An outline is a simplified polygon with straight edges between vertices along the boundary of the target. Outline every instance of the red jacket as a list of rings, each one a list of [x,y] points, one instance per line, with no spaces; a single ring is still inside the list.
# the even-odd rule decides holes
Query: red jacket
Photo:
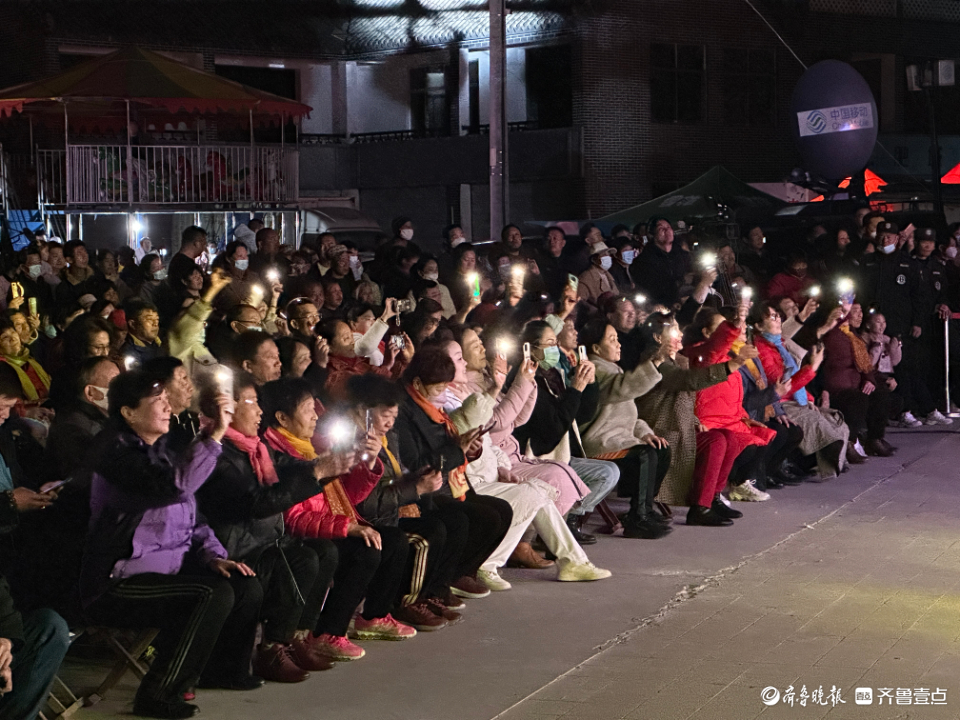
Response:
[[[770,281],[765,290],[765,299],[780,297],[789,297],[799,306],[803,305],[805,301],[804,297],[808,288],[813,284],[813,279],[808,276],[800,278],[788,273],[777,273]]]
[[[371,471],[365,463],[358,463],[350,472],[325,487],[324,491],[289,509],[284,514],[287,532],[297,537],[334,539],[347,537],[348,529],[352,523],[366,524],[355,511],[354,506],[366,499],[382,478],[384,469],[379,458]],[[349,514],[337,514],[331,504],[328,494],[348,504],[345,509]]]
[[[382,366],[372,366],[366,357],[356,357],[350,358],[331,355],[328,362],[328,375],[325,386],[330,398],[335,401],[346,401],[346,383],[351,376],[373,373],[389,378],[393,377],[393,368],[386,368]]]
[[[834,328],[823,336],[822,340],[825,348],[824,361],[822,366],[824,385],[826,390],[831,393],[846,390],[862,389],[863,385],[868,381],[876,385],[880,382],[875,372],[861,373],[856,365],[850,339],[838,328]]]
[[[754,343],[759,353],[759,360],[767,377],[768,381],[771,385],[779,381],[785,375],[785,366],[782,358],[776,346],[757,333],[754,337]],[[802,389],[814,379],[816,373],[811,366],[807,365],[800,368],[792,377],[791,394],[780,398],[788,400],[793,399],[793,393]],[[813,398],[807,393],[809,401],[813,403]]]
[[[734,371],[724,382],[696,392],[696,416],[707,429],[725,429],[735,432],[743,447],[753,444],[766,446],[776,433],[766,428],[749,426],[743,421],[749,416],[742,406],[744,393],[742,375]],[[691,367],[704,367],[728,361],[731,347],[739,337],[740,330],[725,320],[708,339],[683,350],[690,360]]]

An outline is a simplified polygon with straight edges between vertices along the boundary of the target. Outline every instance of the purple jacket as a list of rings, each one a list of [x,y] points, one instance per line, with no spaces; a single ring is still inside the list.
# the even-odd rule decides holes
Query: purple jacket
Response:
[[[175,453],[168,447],[168,435],[150,447],[128,429],[113,434],[106,442],[92,478],[91,499],[91,520],[81,573],[80,588],[83,602],[86,607],[104,593],[112,582],[143,573],[178,574],[187,555],[192,552],[202,565],[215,558],[227,558],[227,553],[198,511],[195,493],[213,472],[222,449],[214,440],[198,438],[181,453]]]

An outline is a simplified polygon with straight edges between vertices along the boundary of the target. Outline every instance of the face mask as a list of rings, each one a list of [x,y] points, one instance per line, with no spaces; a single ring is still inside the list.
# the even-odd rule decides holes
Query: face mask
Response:
[[[153,278],[156,280],[164,280],[167,276],[167,272],[166,268],[162,268],[162,269],[153,273]]]
[[[551,346],[544,349],[544,357],[540,364],[544,367],[548,369],[556,367],[560,360],[560,349],[556,346]]]
[[[625,251],[621,253],[621,259],[624,264],[629,265],[634,261],[635,255],[635,251]]]
[[[439,277],[438,273],[428,273],[423,275],[423,278],[430,281],[437,282]]]
[[[881,252],[885,254],[889,254],[893,253],[896,249],[896,243],[889,245],[885,245],[880,248]]]
[[[450,243],[451,248],[455,248],[466,241],[466,237],[458,237],[451,240]]]
[[[248,267],[249,263],[249,259],[240,259],[235,261],[235,266],[238,270],[242,271],[246,271]]]
[[[947,257],[952,259],[957,257],[958,251],[958,247],[949,247],[945,250],[945,254]]]
[[[103,398],[99,400],[93,400],[92,403],[106,412],[109,406],[107,394],[108,392],[108,388],[90,385],[104,395]]]
[[[41,265],[37,264],[28,266],[28,273],[31,278],[35,280],[41,275],[42,269]]]
[[[47,325],[44,329],[44,333],[50,338],[53,339],[57,337],[57,330],[55,326],[51,325]]]
[[[401,230],[399,234],[401,238],[408,241],[412,239],[414,234],[413,229],[406,228]]]
[[[608,256],[603,256],[600,260],[600,267],[605,270],[609,270],[612,266],[612,257]]]

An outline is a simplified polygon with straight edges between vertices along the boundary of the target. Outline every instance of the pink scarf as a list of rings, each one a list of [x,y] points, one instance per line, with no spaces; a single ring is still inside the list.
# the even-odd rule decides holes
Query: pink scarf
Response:
[[[229,440],[239,449],[245,452],[248,456],[257,478],[261,485],[269,486],[278,482],[278,477],[267,448],[258,436],[248,436],[228,426],[225,433],[225,438]]]

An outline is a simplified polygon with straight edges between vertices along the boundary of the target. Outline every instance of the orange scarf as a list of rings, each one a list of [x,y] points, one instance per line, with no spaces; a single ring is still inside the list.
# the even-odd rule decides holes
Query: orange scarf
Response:
[[[874,368],[867,346],[861,338],[852,331],[848,325],[843,325],[839,328],[842,333],[846,335],[850,341],[856,367],[861,374],[867,374],[873,372]]]
[[[433,405],[411,385],[406,385],[406,391],[418,406],[428,417],[434,423],[444,425],[449,436],[455,440],[459,440],[459,433],[449,416],[441,409],[437,408]],[[457,499],[463,500],[466,493],[470,488],[466,476],[466,461],[460,467],[449,469],[448,481],[453,497]]]
[[[271,427],[265,432],[265,437],[271,446],[280,451],[303,460],[316,460],[317,454],[311,442],[298,437],[283,428],[275,428]],[[322,488],[331,512],[335,515],[348,517],[354,522],[359,523],[363,522],[356,513],[345,491],[339,477]]]

